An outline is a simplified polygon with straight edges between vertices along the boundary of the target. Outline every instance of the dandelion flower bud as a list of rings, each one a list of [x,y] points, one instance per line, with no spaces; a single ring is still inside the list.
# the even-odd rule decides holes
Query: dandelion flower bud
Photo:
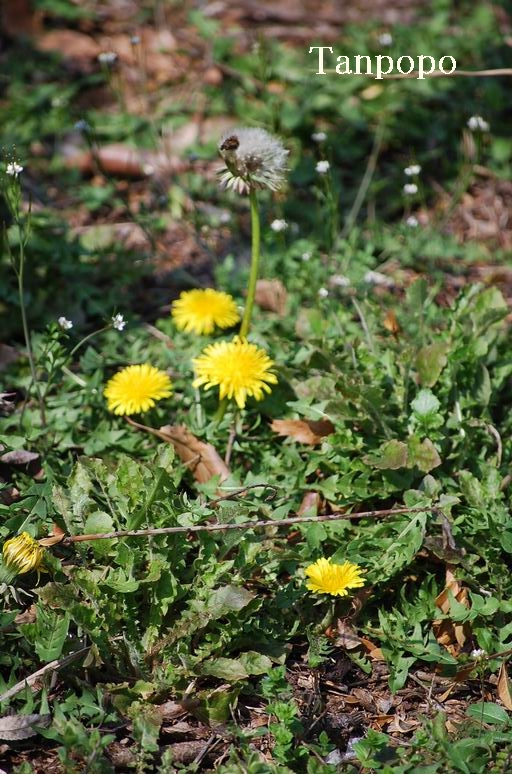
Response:
[[[220,183],[227,188],[232,188],[240,193],[246,193],[253,189],[262,189],[267,188],[274,191],[279,189],[283,185],[287,168],[287,159],[289,151],[285,149],[281,141],[264,130],[259,128],[236,128],[225,134],[219,144],[219,151],[226,165],[226,169],[220,170]]]
[[[17,574],[23,574],[40,568],[44,558],[44,550],[34,538],[27,532],[22,532],[21,534],[6,541],[3,547],[3,561],[6,568]]]

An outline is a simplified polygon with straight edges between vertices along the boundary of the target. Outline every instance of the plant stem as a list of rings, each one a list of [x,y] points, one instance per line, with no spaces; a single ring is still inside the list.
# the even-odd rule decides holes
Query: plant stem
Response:
[[[20,223],[17,222],[20,240],[19,245],[19,266],[17,271],[18,287],[22,325],[30,368],[32,381],[35,389],[39,405],[42,427],[46,426],[45,405],[38,384],[34,357],[32,348],[25,307],[24,298],[24,270],[25,260],[24,237]]]
[[[247,294],[246,304],[240,330],[240,338],[246,338],[249,331],[250,323],[255,297],[257,280],[258,280],[260,256],[260,223],[258,206],[256,193],[255,189],[251,188],[250,193],[251,229],[252,244],[251,257],[251,264]]]

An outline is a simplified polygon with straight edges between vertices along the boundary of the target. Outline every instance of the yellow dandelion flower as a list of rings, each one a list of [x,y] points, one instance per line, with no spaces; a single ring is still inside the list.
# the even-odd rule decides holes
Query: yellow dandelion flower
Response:
[[[257,400],[262,400],[265,392],[270,393],[272,388],[268,385],[277,383],[277,377],[271,370],[274,364],[265,351],[244,339],[236,337],[231,341],[215,342],[207,347],[200,356],[192,361],[197,376],[192,386],[208,389],[219,385],[219,396],[221,400],[225,398],[230,399],[234,398],[239,408],[244,409],[247,397],[253,397]]]
[[[229,328],[239,322],[240,318],[234,299],[228,294],[211,288],[205,289],[195,289],[181,293],[180,297],[174,302],[171,314],[178,328],[189,333],[210,335],[214,330],[215,326],[222,328]]]
[[[168,397],[172,394],[172,382],[166,373],[148,364],[127,366],[111,378],[103,391],[108,403],[108,409],[118,415],[129,415],[144,412],[153,407],[158,400]]]
[[[329,594],[333,596],[347,596],[349,589],[362,587],[366,581],[362,576],[363,571],[359,565],[347,561],[340,565],[332,563],[330,559],[321,558],[304,569],[309,579],[306,583],[307,588],[312,591],[319,593]]]
[[[17,574],[23,574],[40,568],[44,558],[44,550],[34,538],[27,532],[22,532],[21,534],[6,541],[3,547],[3,562],[8,569]]]

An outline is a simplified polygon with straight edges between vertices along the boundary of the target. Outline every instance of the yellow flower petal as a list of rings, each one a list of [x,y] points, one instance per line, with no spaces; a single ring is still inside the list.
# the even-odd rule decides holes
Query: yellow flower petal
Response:
[[[220,399],[226,398],[235,400],[239,408],[244,409],[247,397],[253,397],[257,400],[261,400],[272,389],[269,385],[277,383],[277,377],[271,370],[274,364],[265,351],[243,339],[236,337],[231,341],[216,342],[208,346],[201,355],[193,360],[196,377],[193,386],[209,389],[218,385]]]
[[[3,547],[3,562],[7,568],[19,574],[23,574],[39,568],[44,558],[44,550],[34,538],[28,532],[22,532],[21,534],[6,541]]]
[[[204,334],[211,334],[216,326],[223,329],[231,327],[239,322],[240,318],[235,301],[229,294],[210,288],[205,289],[195,289],[181,293],[180,297],[174,302],[171,314],[177,327],[189,333]]]
[[[366,581],[362,576],[363,571],[359,565],[347,561],[340,565],[332,563],[330,559],[320,558],[314,563],[305,568],[305,573],[309,579],[306,583],[306,587],[310,590],[319,593],[325,593],[334,596],[347,596],[349,589],[362,587]]]
[[[172,394],[172,382],[166,373],[148,364],[127,366],[111,378],[103,391],[108,403],[108,409],[118,415],[129,415],[144,412],[153,407],[158,400],[168,397]]]

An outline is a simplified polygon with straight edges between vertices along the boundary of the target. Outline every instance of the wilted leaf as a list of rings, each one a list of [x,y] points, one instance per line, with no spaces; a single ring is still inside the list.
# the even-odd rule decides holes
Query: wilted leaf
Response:
[[[231,585],[226,585],[215,590],[209,599],[208,612],[213,619],[217,619],[231,612],[238,612],[250,603],[254,598],[254,594],[243,587]]]
[[[333,433],[335,429],[333,424],[328,420],[285,420],[275,419],[271,424],[271,429],[279,435],[286,437],[291,437],[300,443],[304,443],[310,445],[315,445],[321,442],[323,438]]]
[[[512,698],[506,664],[505,660],[501,665],[499,672],[497,686],[497,690],[498,696],[503,704],[507,709],[512,711]]]
[[[319,510],[321,499],[319,492],[309,491],[304,494],[303,498],[299,507],[297,510],[297,515],[300,516],[308,515],[312,513],[317,514]]]
[[[420,379],[420,383],[426,387],[431,387],[435,385],[441,373],[447,362],[447,354],[450,347],[448,343],[438,342],[431,345],[421,348],[417,354],[416,361],[416,366]]]
[[[401,329],[396,316],[395,312],[390,308],[386,313],[383,322],[383,327],[395,336],[397,336]]]
[[[199,440],[183,425],[167,425],[160,428],[158,433],[161,438],[171,443],[180,459],[192,472],[196,480],[200,483],[206,483],[217,475],[222,482],[229,477],[230,471],[220,456],[212,445]]]
[[[275,312],[281,317],[285,315],[287,302],[287,292],[282,282],[278,279],[267,280],[261,279],[257,281],[255,300],[256,304],[263,310]]]
[[[27,715],[8,715],[0,718],[0,739],[15,741],[28,738],[37,734],[39,732],[32,727],[36,725],[46,727],[49,725],[51,717],[49,714],[42,715],[36,714],[31,714]]]
[[[407,446],[404,442],[396,440],[392,440],[383,444],[379,450],[367,455],[363,458],[365,463],[373,467],[380,469],[389,469],[394,470],[407,466],[408,454]]]
[[[40,454],[23,449],[17,449],[0,455],[0,462],[10,465],[25,465],[39,459],[39,455]]]
[[[416,467],[420,470],[426,473],[440,465],[442,461],[438,452],[433,443],[427,438],[420,443],[416,437],[411,437],[408,443],[408,458],[407,467],[411,468]]]
[[[337,629],[338,635],[335,641],[335,645],[346,650],[353,650],[358,648],[361,646],[362,642],[361,638],[347,622],[341,619],[338,619],[337,624]]]

